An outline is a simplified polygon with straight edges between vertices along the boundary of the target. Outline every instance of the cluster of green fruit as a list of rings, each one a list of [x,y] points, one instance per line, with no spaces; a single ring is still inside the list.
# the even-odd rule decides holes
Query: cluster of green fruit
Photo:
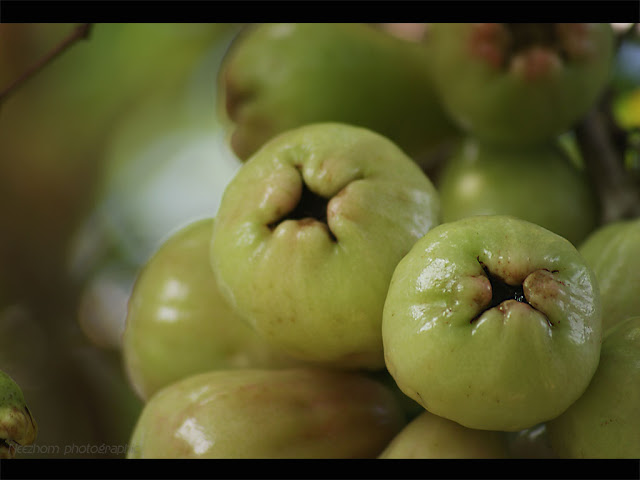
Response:
[[[262,24],[249,27],[232,44],[222,66],[220,95],[232,130],[231,145],[243,163],[225,190],[216,217],[196,221],[167,239],[139,273],[129,301],[122,353],[131,383],[146,403],[130,440],[128,458],[497,458],[544,455],[562,457],[639,457],[640,449],[640,218],[600,226],[597,194],[559,140],[594,105],[609,80],[615,41],[609,24],[432,24],[423,41],[413,43],[366,24]],[[519,451],[513,439],[544,430]]]

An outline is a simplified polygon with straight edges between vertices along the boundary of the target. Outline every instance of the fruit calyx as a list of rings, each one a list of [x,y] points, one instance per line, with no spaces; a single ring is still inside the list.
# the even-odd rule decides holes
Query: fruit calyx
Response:
[[[485,297],[484,305],[479,313],[470,320],[471,325],[479,319],[485,312],[496,307],[504,314],[511,308],[509,304],[515,301],[541,313],[545,318],[550,328],[555,325],[546,313],[539,308],[541,297],[548,299],[555,297],[557,293],[558,282],[554,278],[557,270],[542,269],[529,273],[521,283],[511,284],[506,281],[500,276],[494,273],[477,257],[477,261],[481,266],[485,276],[489,283],[490,298]]]
[[[478,23],[474,25],[470,39],[470,47],[474,55],[484,60],[497,70],[510,71],[529,80],[534,80],[551,75],[567,63],[588,57],[592,50],[589,23]]]
[[[285,221],[290,220],[298,221],[301,225],[319,222],[325,226],[330,238],[335,242],[337,239],[329,227],[328,222],[327,207],[330,199],[325,198],[317,194],[310,189],[303,180],[301,174],[301,190],[299,199],[292,210],[286,213],[275,221],[267,225],[272,231],[280,224]]]
[[[492,296],[489,305],[485,308],[490,309],[495,307],[507,300],[515,300],[524,303],[529,304],[524,293],[523,285],[510,285],[500,277],[492,273],[484,263],[478,259],[478,261],[490,283]]]

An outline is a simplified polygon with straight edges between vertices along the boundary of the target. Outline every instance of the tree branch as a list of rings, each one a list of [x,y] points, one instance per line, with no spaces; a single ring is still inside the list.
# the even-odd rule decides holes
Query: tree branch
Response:
[[[619,128],[611,118],[610,101],[606,99],[599,106],[591,110],[582,120],[575,130],[577,142],[583,158],[587,172],[596,189],[601,202],[602,212],[601,223],[605,224],[610,222],[624,219],[640,217],[640,186],[632,174],[624,166],[624,153],[628,146],[628,132]]]
[[[64,40],[39,60],[16,79],[7,87],[0,92],[0,105],[6,101],[6,99],[22,86],[31,78],[63,53],[78,41],[88,39],[91,31],[92,25],[90,22],[76,27],[72,33],[67,36]]]
[[[580,122],[575,129],[577,143],[585,164],[586,171],[595,187],[601,203],[601,223],[604,224],[620,220],[640,217],[640,183],[633,171],[629,171],[625,163],[625,155],[629,148],[634,148],[633,132],[618,125],[612,110],[613,91],[609,88],[598,103]],[[638,35],[638,23],[634,23],[627,29],[618,35],[615,48],[617,52],[623,42]]]

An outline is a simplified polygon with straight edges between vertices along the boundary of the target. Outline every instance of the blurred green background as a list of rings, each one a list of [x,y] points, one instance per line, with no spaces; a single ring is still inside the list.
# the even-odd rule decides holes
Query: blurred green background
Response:
[[[123,373],[119,349],[127,298],[137,270],[170,233],[196,219],[215,216],[222,189],[240,164],[226,146],[225,137],[216,117],[216,77],[222,57],[240,24],[93,24],[88,39],[79,41],[19,88],[0,107],[0,367],[19,383],[40,430],[36,444],[18,451],[17,458],[88,457],[97,458],[122,457],[141,406]],[[72,32],[77,24],[0,24],[0,90],[5,88]]]
[[[88,40],[79,41],[0,104],[0,367],[17,381],[40,428],[37,443],[18,452],[17,458],[123,458],[131,431],[142,406],[125,378],[119,351],[127,299],[138,269],[170,234],[195,219],[214,216],[225,185],[241,165],[228,147],[224,130],[217,116],[216,82],[221,59],[242,24],[93,24]],[[6,87],[73,31],[77,24],[0,24],[0,90]],[[640,44],[627,45],[616,71],[617,112],[626,125],[640,127]],[[403,28],[388,26],[395,34],[411,33],[412,23]]]

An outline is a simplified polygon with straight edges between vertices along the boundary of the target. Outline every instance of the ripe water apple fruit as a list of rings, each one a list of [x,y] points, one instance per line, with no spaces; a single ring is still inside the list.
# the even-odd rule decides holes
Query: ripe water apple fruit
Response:
[[[382,328],[386,365],[401,389],[431,412],[473,429],[518,431],[551,419],[563,412],[584,392],[598,365],[601,340],[601,305],[595,275],[573,245],[566,239],[540,226],[514,217],[493,215],[470,217],[436,226],[420,239],[398,265],[393,275],[384,308]]]
[[[220,286],[234,307],[264,338],[294,357],[339,367],[378,369],[384,367],[381,327],[383,305],[394,268],[415,242],[439,221],[439,199],[434,186],[418,166],[391,141],[368,129],[342,124],[312,124],[286,132],[271,140],[243,165],[224,191],[214,226],[210,258]]]

